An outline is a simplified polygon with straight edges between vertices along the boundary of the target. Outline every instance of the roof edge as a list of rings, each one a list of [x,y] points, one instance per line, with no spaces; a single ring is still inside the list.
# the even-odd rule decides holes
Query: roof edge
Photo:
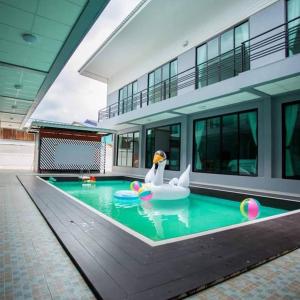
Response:
[[[104,41],[99,47],[88,59],[82,66],[78,71],[81,75],[86,76],[93,78],[92,76],[87,75],[88,73],[93,74],[85,70],[91,62],[92,63],[95,58],[105,47],[109,45],[109,44],[121,31],[141,10],[151,2],[151,0],[141,0],[135,7],[123,20],[112,32]],[[102,78],[101,82],[102,83],[104,78],[106,82],[109,79],[101,76],[96,75],[96,77]],[[95,79],[99,80],[100,79],[94,78]]]

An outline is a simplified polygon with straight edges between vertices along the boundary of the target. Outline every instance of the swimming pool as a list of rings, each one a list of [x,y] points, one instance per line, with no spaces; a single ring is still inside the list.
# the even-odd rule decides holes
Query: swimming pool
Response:
[[[125,180],[103,180],[91,185],[84,185],[79,181],[62,181],[50,182],[55,186],[79,201],[97,211],[102,215],[106,216],[125,227],[154,242],[167,240],[199,234],[209,231],[245,223],[249,221],[242,216],[239,207],[241,202],[204,195],[191,193],[187,199],[168,201],[131,201],[119,200],[113,197],[114,192],[123,189],[129,189],[130,182]],[[265,206],[261,206],[259,219],[265,218],[288,212],[284,209]]]

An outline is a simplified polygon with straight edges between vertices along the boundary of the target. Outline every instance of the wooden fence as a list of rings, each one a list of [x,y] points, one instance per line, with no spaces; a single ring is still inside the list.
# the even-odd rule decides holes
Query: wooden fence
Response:
[[[28,133],[25,131],[13,129],[5,128],[0,128],[0,139],[10,139],[15,140],[30,141],[34,141],[35,139],[34,134],[30,133]]]

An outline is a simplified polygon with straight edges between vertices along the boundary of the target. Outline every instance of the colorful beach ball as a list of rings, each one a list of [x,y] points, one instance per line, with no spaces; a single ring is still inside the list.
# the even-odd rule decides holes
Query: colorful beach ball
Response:
[[[142,183],[138,181],[133,181],[132,183],[131,181],[130,188],[132,190],[138,192],[141,187],[142,187]]]
[[[240,207],[241,214],[246,218],[250,219],[248,220],[253,220],[257,218],[259,216],[260,212],[260,203],[256,200],[252,198],[246,198],[241,202]]]
[[[146,201],[148,201],[152,199],[153,195],[151,191],[152,190],[150,190],[147,188],[140,188],[138,192],[139,192],[139,196],[141,200]]]

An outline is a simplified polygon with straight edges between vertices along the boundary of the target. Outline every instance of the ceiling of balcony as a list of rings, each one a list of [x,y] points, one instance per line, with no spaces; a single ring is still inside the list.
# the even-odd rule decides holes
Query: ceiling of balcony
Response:
[[[17,0],[0,0],[0,117],[0,127],[20,128],[32,113],[47,91],[67,61],[97,17],[103,10],[108,0],[34,0],[21,1]],[[25,34],[30,35],[27,40]]]
[[[85,65],[81,68],[80,73],[101,81],[105,81],[109,80],[110,86],[115,84],[111,82],[112,77],[129,82],[144,74],[170,59],[200,43],[205,40],[255,13],[257,11],[275,2],[277,0],[212,0],[208,1],[204,0],[154,0],[150,1],[144,1],[142,6],[125,21],[120,26],[96,52]],[[188,45],[184,48],[183,43],[188,40]],[[115,87],[109,87],[110,90]]]

